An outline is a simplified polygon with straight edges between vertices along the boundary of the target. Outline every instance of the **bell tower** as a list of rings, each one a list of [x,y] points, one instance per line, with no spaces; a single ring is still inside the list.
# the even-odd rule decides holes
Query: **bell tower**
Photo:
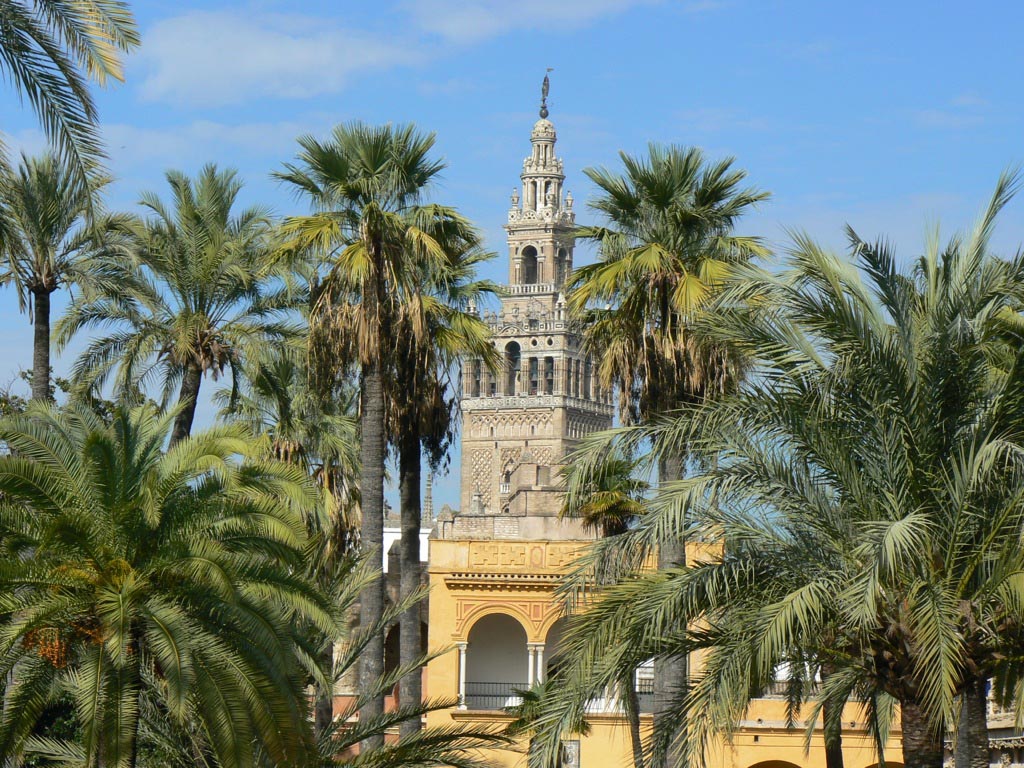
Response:
[[[548,120],[547,97],[548,79],[545,75],[540,115],[531,132],[532,152],[524,161],[521,177],[522,196],[517,188],[513,189],[507,225],[509,252],[509,286],[536,286],[539,293],[542,287],[550,291],[561,291],[571,272],[574,241],[572,233],[575,222],[572,193],[563,194],[564,174],[562,160],[554,154],[557,137],[554,125]]]
[[[522,166],[521,189],[514,189],[505,227],[508,239],[509,277],[499,312],[485,315],[503,364],[498,372],[490,373],[477,358],[462,361],[462,411],[461,510],[448,534],[458,537],[461,527],[483,538],[579,538],[579,526],[558,520],[563,488],[560,472],[566,456],[587,433],[612,426],[611,393],[599,387],[591,358],[582,351],[579,331],[568,317],[564,289],[572,270],[575,219],[571,193],[563,193],[563,162],[555,155],[556,131],[548,116],[547,100],[549,81],[545,76],[539,118],[530,133],[531,151]]]

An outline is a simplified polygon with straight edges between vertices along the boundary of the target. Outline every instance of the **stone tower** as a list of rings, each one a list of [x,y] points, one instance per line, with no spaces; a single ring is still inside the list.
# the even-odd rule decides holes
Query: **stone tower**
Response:
[[[574,214],[572,193],[563,193],[563,162],[555,154],[556,130],[547,117],[546,81],[540,119],[532,126],[530,155],[524,160],[520,188],[513,190],[507,221],[509,281],[499,312],[486,314],[503,365],[494,376],[477,359],[464,360],[462,372],[464,426],[462,439],[461,516],[500,517],[490,525],[496,538],[547,538],[559,527],[555,519],[562,503],[560,470],[565,456],[585,434],[612,426],[611,396],[598,386],[592,362],[582,351],[580,334],[568,317],[564,289],[572,270]]]

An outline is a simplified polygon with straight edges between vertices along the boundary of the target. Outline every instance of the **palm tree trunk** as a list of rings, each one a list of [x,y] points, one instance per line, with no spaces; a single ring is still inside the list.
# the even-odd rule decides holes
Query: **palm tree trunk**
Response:
[[[406,600],[420,588],[421,464],[421,452],[418,420],[414,414],[403,427],[399,450],[401,528],[400,551],[400,600]],[[421,656],[421,634],[420,607],[418,603],[401,614],[399,625],[399,664],[404,666],[412,663]],[[419,704],[422,699],[422,672],[418,668],[399,681],[399,701],[404,706]],[[402,722],[399,729],[402,737],[414,734],[421,729],[421,718],[415,717]]]
[[[901,707],[902,749],[904,768],[943,768],[943,742],[942,733],[934,727],[918,704],[912,701],[903,701]]]
[[[844,768],[844,761],[842,747],[842,704],[833,704],[826,701],[822,706],[823,735],[825,748],[825,756],[826,768]],[[821,665],[821,687],[825,687],[830,675],[834,673],[836,667],[832,664],[826,663]]]
[[[193,361],[189,361],[186,365],[182,380],[178,402],[184,406],[175,419],[169,443],[170,448],[189,436],[194,419],[198,397],[202,381],[202,368]]]
[[[50,304],[51,292],[44,287],[33,290],[33,359],[31,388],[33,392],[31,396],[33,401],[48,402],[52,400],[50,389]]]
[[[987,681],[983,679],[971,679],[966,685],[961,695],[961,708],[956,735],[955,768],[989,768],[989,752],[987,718]]]
[[[360,594],[360,627],[367,628],[380,623],[384,609],[384,586],[382,565],[384,490],[385,434],[383,378],[379,362],[365,364],[363,370],[361,417],[361,551],[371,559],[370,567],[373,578]],[[360,657],[359,684],[362,691],[373,690],[384,671],[384,637],[382,632],[376,632],[369,640]],[[383,713],[384,699],[382,694],[369,699],[360,712],[360,718],[373,718]],[[365,739],[360,746],[361,750],[377,749],[383,745],[383,733]]]
[[[640,727],[640,719],[639,700],[634,679],[629,679],[623,687],[624,709],[628,725],[634,768],[644,768],[643,744]]]
[[[654,759],[654,767],[677,764],[675,751],[671,745],[679,735],[685,732],[686,725],[673,716],[671,710],[672,702],[685,688],[687,681],[687,660],[674,658],[656,660],[654,674],[654,717],[655,733],[662,736],[655,740],[667,745],[666,753]],[[657,568],[661,570],[686,565],[685,543],[680,539],[659,542]],[[683,466],[682,457],[673,455],[662,458],[659,463],[659,480],[660,484],[681,478]]]
[[[314,705],[314,731],[317,741],[322,737],[333,722],[333,689],[329,686],[326,690],[322,689],[318,690],[318,695]],[[329,680],[333,678],[334,656],[334,644],[328,640],[320,656],[320,663],[327,672]]]

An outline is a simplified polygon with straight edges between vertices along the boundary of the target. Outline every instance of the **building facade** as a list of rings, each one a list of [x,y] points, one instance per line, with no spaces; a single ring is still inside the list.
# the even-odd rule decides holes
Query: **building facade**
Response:
[[[542,100],[541,113],[530,134],[530,149],[507,214],[508,282],[498,312],[485,314],[503,364],[495,376],[478,360],[465,360],[462,369],[462,426],[461,511],[444,510],[436,520],[429,542],[428,647],[456,649],[432,661],[426,670],[425,695],[457,699],[458,706],[429,715],[429,725],[508,723],[512,719],[503,709],[518,702],[515,691],[544,680],[557,665],[565,620],[554,592],[562,573],[593,539],[576,521],[559,519],[563,495],[559,474],[573,448],[588,434],[613,425],[612,393],[601,390],[566,308],[565,288],[573,267],[575,217],[572,194],[565,191],[563,165],[556,153],[556,132]],[[713,746],[711,764],[725,768],[825,768],[825,755],[820,729],[806,749],[803,725],[789,726],[782,691],[753,701],[732,742]],[[590,702],[588,736],[566,735],[563,764],[585,768],[615,768],[632,764],[628,727],[616,700]],[[872,743],[858,706],[850,705],[844,713],[843,749],[846,768],[878,768]],[[1018,732],[994,720],[992,763],[1018,766],[1024,757],[1024,742]],[[635,676],[644,727],[649,727],[653,669],[641,667]],[[526,768],[525,753],[500,752],[493,755],[494,764]],[[888,766],[901,765],[898,730],[887,745]]]

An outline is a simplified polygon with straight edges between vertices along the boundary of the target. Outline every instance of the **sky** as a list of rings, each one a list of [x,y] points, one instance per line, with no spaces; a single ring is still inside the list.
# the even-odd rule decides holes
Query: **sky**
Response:
[[[771,192],[771,200],[739,224],[740,233],[762,235],[782,254],[792,231],[803,231],[835,249],[844,247],[843,226],[849,222],[864,238],[888,237],[906,260],[918,254],[928,230],[940,224],[945,236],[968,227],[984,205],[1001,171],[1024,161],[1024,105],[1020,80],[1024,57],[1019,41],[1024,6],[1009,2],[939,3],[921,1],[836,3],[758,0],[388,0],[372,2],[239,2],[133,2],[143,46],[127,60],[125,84],[96,93],[114,182],[107,203],[112,209],[131,210],[144,189],[166,195],[165,169],[195,172],[208,161],[236,168],[246,181],[241,202],[268,204],[281,216],[304,211],[303,205],[269,177],[294,155],[299,134],[324,135],[340,121],[411,123],[437,134],[437,152],[449,165],[432,195],[475,220],[498,256],[482,276],[505,279],[504,218],[529,142],[545,68],[552,67],[549,105],[579,222],[593,222],[585,203],[593,194],[580,169],[591,166],[617,167],[619,152],[640,153],[652,142],[702,146],[711,158],[734,156],[754,186]],[[11,290],[0,290],[0,385],[31,364],[31,329]],[[45,145],[33,116],[5,82],[0,85],[0,128],[11,146],[37,152]],[[1024,195],[1003,214],[994,241],[1008,255],[1024,240]],[[447,476],[435,481],[435,506],[458,503],[458,451]],[[67,372],[83,339],[54,360],[57,374]],[[198,421],[209,423],[214,409],[203,402]],[[577,249],[576,264],[590,260],[587,250]]]

